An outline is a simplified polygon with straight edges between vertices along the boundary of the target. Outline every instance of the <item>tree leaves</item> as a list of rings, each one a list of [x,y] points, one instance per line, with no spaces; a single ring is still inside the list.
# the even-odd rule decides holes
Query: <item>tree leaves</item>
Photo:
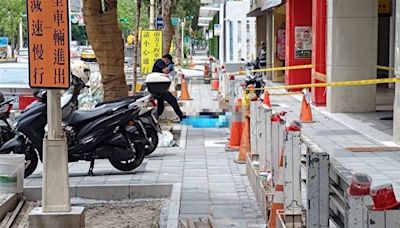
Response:
[[[0,15],[0,36],[6,36],[11,40],[12,40],[18,36],[18,29],[20,17],[20,14],[24,12],[25,10],[25,1],[23,0],[1,0]]]
[[[119,19],[126,18],[129,20],[125,23],[120,22],[120,26],[121,30],[126,31],[133,33],[134,27],[135,29],[136,14],[137,10],[136,9],[136,1],[134,0],[119,0],[118,3],[118,15]],[[142,1],[142,12],[140,22],[140,26],[143,28],[148,28],[149,24],[149,16],[146,9],[150,8],[149,7],[149,1]]]

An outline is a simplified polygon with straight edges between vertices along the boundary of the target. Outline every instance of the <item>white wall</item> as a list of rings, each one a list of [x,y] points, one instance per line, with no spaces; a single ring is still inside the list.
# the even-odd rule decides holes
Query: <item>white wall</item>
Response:
[[[226,30],[226,43],[225,47],[226,51],[226,55],[225,58],[227,63],[232,63],[239,62],[241,58],[247,59],[253,56],[255,59],[256,55],[256,26],[254,17],[247,17],[247,13],[250,9],[250,4],[249,0],[242,1],[226,1],[225,23],[224,27]],[[249,49],[248,51],[247,44],[247,38],[250,42]],[[247,32],[247,22],[250,25],[249,32]],[[232,23],[232,31],[230,31],[231,28],[230,23]]]
[[[397,83],[395,86],[396,90],[395,91],[394,114],[393,129],[393,133],[394,141],[399,144],[400,144],[400,85]],[[396,25],[395,50],[395,73],[397,78],[400,77],[400,73],[399,75],[400,69],[400,4],[397,4],[396,7],[395,18],[396,16]]]

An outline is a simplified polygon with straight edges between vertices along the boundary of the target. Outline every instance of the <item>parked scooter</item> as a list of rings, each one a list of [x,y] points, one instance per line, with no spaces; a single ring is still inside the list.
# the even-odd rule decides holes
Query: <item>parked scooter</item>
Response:
[[[126,106],[133,102],[140,108],[139,116],[137,121],[140,122],[145,130],[145,136],[147,140],[145,147],[145,152],[146,150],[145,156],[147,156],[154,152],[158,145],[158,134],[156,133],[161,133],[161,128],[156,117],[157,113],[155,99],[151,93],[147,92],[140,92],[132,96],[126,97],[119,99],[100,103],[96,105],[96,107],[107,104],[108,105],[112,105],[117,103],[124,102]]]
[[[141,124],[136,122],[138,118],[140,110],[135,103],[131,103],[126,107],[125,101],[111,105],[104,104],[92,110],[84,111],[77,110],[76,101],[80,90],[84,88],[89,76],[88,65],[77,60],[77,64],[72,67],[72,87],[63,96],[61,100],[64,126],[62,127],[67,138],[69,163],[81,160],[90,161],[89,175],[93,175],[94,159],[100,159],[107,158],[114,167],[123,171],[135,170],[142,162],[145,154],[144,145],[146,142],[144,134],[144,129]],[[36,168],[38,161],[38,156],[42,161],[43,149],[42,145],[45,134],[45,127],[47,123],[47,106],[46,91],[40,91],[35,95],[40,99],[27,107],[17,120],[15,129],[18,133],[14,138],[4,144],[0,149],[0,153],[12,153],[25,154],[25,176],[32,174]]]
[[[264,91],[263,89],[265,85],[263,78],[263,74],[260,72],[252,72],[252,70],[259,70],[260,68],[259,59],[257,58],[256,60],[252,61],[246,63],[245,72],[245,80],[246,86],[253,85],[254,85],[255,90],[255,94],[256,94],[258,98]],[[244,61],[246,60],[242,59],[240,60]]]
[[[10,112],[12,108],[12,99],[6,101],[4,96],[0,91],[0,146],[15,136],[15,135],[8,121],[9,115],[10,117]]]

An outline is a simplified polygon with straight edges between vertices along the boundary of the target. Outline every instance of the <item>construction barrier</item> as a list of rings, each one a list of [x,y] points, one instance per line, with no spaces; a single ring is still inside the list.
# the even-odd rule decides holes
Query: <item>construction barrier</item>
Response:
[[[251,153],[247,157],[246,171],[261,211],[266,221],[269,221],[269,227],[291,227],[328,228],[331,220],[337,227],[356,228],[400,227],[400,210],[386,210],[376,211],[371,209],[371,198],[367,196],[352,196],[348,192],[351,181],[351,171],[346,169],[305,135],[294,124],[287,128],[283,113],[272,113],[272,110],[260,101],[252,101],[250,105],[250,141]],[[374,223],[367,223],[371,218]],[[307,196],[303,201],[302,196]]]

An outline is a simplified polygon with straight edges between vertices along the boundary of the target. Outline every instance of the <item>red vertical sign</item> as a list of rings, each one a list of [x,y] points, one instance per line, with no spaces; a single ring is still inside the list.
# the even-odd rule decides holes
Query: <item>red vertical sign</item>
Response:
[[[67,89],[70,84],[70,68],[69,64],[70,60],[69,45],[69,5],[68,0],[27,0],[27,18],[28,32],[29,54],[29,63],[30,87],[35,88],[52,88]]]

